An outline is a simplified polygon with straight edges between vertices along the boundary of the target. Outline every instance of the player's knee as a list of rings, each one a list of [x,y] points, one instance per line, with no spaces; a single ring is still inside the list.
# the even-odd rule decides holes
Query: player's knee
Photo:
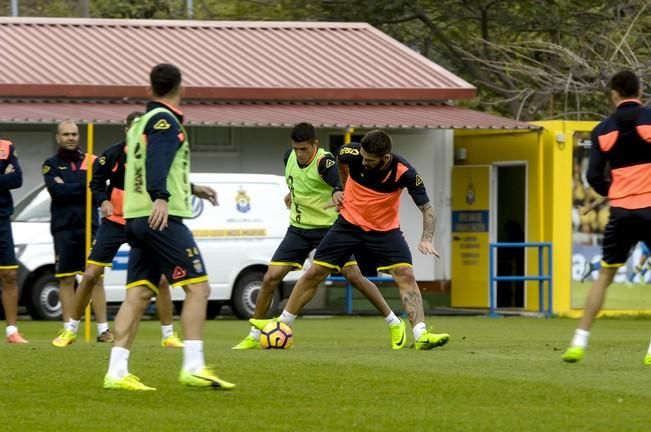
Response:
[[[352,266],[344,267],[341,272],[344,277],[352,284],[358,286],[359,283],[363,282],[364,277],[358,267]]]
[[[210,286],[206,281],[201,283],[190,284],[185,287],[186,294],[192,296],[197,299],[200,299],[204,301],[208,300],[210,292]]]
[[[0,271],[0,284],[1,282],[3,288],[9,288],[14,285],[15,285],[16,279],[16,270],[14,269],[3,269],[1,270]]]
[[[263,290],[268,291],[273,291],[283,278],[283,275],[276,271],[271,268],[264,274],[263,280]]]
[[[414,273],[412,267],[406,266],[401,266],[393,269],[391,273],[396,282],[400,284],[414,284],[416,281]]]
[[[305,278],[313,282],[320,282],[326,278],[330,274],[332,270],[323,266],[319,265],[312,265],[305,274]]]
[[[104,272],[104,268],[100,266],[96,265],[90,264],[87,268],[84,274],[84,277],[88,278],[90,280],[94,283],[98,280],[103,273]]]

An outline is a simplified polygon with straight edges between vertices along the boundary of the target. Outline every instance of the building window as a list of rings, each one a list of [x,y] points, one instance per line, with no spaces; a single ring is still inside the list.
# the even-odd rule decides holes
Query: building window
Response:
[[[237,139],[237,134],[234,128],[228,127],[200,126],[191,126],[187,128],[190,141],[190,147],[192,152],[209,153],[223,155],[235,155],[239,153],[239,143]]]

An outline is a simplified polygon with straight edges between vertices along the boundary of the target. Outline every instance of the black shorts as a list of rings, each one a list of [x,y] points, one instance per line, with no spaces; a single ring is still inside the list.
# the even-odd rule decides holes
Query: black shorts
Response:
[[[315,254],[314,262],[323,266],[338,270],[345,264],[347,257],[356,251],[372,256],[376,261],[378,271],[386,271],[396,267],[405,266],[412,266],[412,256],[402,232],[399,228],[388,231],[365,231],[361,228],[346,221],[343,217],[339,216],[318,247]]]
[[[70,230],[60,231],[53,234],[55,254],[55,277],[59,278],[83,274],[85,267],[86,246],[85,229]]]
[[[113,259],[122,245],[127,243],[126,230],[124,225],[114,222],[105,218],[102,220],[98,230],[90,253],[88,259],[88,263],[111,268]]]
[[[203,260],[191,232],[180,218],[169,217],[167,227],[164,231],[152,230],[149,226],[147,217],[127,220],[126,233],[131,249],[128,262],[127,288],[144,285],[156,292],[162,274],[165,275],[171,286],[182,286],[194,283],[205,282],[208,278]]]
[[[329,230],[331,228],[323,228],[307,229],[295,227],[290,225],[287,230],[286,234],[281,243],[276,250],[270,262],[270,266],[289,266],[298,269],[302,269],[304,263],[311,251],[315,250],[319,245]],[[355,257],[350,254],[349,255],[345,265],[356,265]]]
[[[17,269],[17,263],[15,255],[15,247],[14,245],[11,227],[11,221],[9,217],[4,218],[0,218],[0,270],[6,270]]]
[[[631,249],[639,240],[651,245],[651,208],[646,208],[630,210],[611,206],[609,220],[605,229],[602,250],[602,265],[613,267],[620,267],[625,264],[630,254]]]

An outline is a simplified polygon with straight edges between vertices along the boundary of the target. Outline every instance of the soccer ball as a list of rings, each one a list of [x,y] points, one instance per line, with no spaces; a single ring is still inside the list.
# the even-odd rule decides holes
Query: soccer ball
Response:
[[[291,328],[283,322],[271,322],[264,327],[261,331],[260,340],[260,345],[262,349],[287,349],[291,347],[293,343],[293,336]]]

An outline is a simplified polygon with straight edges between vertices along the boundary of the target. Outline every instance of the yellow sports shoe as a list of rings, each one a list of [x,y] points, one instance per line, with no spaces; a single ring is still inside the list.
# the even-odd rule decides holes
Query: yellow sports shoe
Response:
[[[399,350],[405,347],[407,339],[406,334],[406,324],[401,318],[399,324],[391,325],[389,326],[391,334],[391,341],[392,349]]]
[[[418,350],[428,350],[445,345],[449,340],[450,337],[449,334],[436,334],[426,331],[418,338],[415,343],[415,348]]]
[[[249,323],[254,327],[260,330],[264,329],[264,327],[268,324],[272,322],[279,322],[279,318],[275,317],[277,318],[267,319],[257,319],[253,318],[249,319]]]
[[[250,335],[247,335],[246,338],[236,345],[232,347],[232,349],[237,350],[241,350],[256,349],[260,348],[260,342]]]
[[[649,353],[648,352],[645,356],[644,361],[643,360],[644,365],[651,366],[651,354]]]
[[[169,347],[180,348],[184,347],[184,343],[180,340],[176,332],[174,332],[174,333],[166,338],[163,338],[161,342],[161,346],[164,347]]]
[[[179,380],[182,384],[193,387],[211,387],[217,389],[231,389],[235,387],[235,384],[223,380],[216,376],[211,368],[205,367],[198,371],[193,373],[182,369],[179,376]]]
[[[569,347],[562,355],[561,357],[564,362],[575,363],[581,361],[585,356],[585,349],[581,347]]]
[[[104,383],[103,385],[104,389],[118,390],[141,391],[155,391],[156,388],[148,386],[142,383],[138,377],[132,374],[129,374],[120,379],[111,378],[107,374],[104,378]]]
[[[68,329],[63,329],[56,338],[52,341],[52,345],[56,347],[65,347],[70,345],[76,341],[77,335],[71,331],[67,330]]]

